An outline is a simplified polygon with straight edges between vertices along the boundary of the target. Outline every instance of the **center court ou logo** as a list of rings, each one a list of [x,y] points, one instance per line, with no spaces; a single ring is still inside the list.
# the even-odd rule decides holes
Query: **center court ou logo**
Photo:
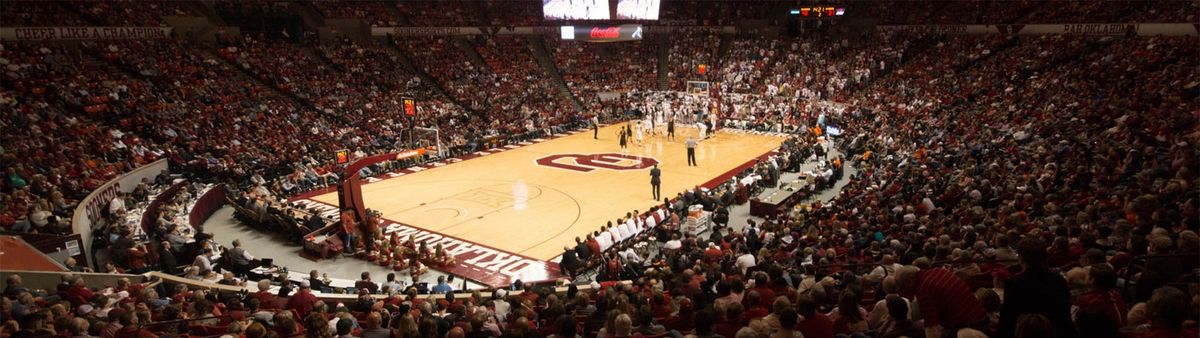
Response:
[[[649,168],[659,163],[659,161],[650,157],[644,157],[613,153],[602,153],[600,154],[559,154],[551,155],[540,158],[535,161],[538,165],[581,172],[590,172],[597,169],[622,170],[639,170]]]

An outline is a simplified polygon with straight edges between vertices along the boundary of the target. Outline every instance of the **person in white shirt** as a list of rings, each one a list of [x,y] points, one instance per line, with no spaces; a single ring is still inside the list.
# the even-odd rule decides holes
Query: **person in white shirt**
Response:
[[[885,277],[894,275],[897,268],[899,268],[901,265],[895,262],[894,256],[890,255],[885,255],[881,258],[880,265],[874,268],[867,276],[869,278],[873,278],[881,281]]]
[[[599,246],[601,251],[605,251],[614,244],[610,235],[607,231],[600,231],[595,234],[595,238]],[[592,253],[595,255],[600,253]]]
[[[682,248],[682,243],[677,234],[669,240],[664,244],[663,249],[668,250],[678,250]]]
[[[631,246],[619,253],[619,254],[624,262],[628,265],[632,265],[636,267],[642,267],[644,261],[641,256],[641,255],[636,252],[636,250]]]
[[[751,254],[747,252],[737,257],[735,263],[735,267],[739,269],[743,275],[745,274],[748,268],[756,266],[756,258]],[[748,251],[743,247],[741,251]]]
[[[621,230],[620,231],[622,236],[622,240],[628,239],[632,237],[637,233],[634,219],[630,218],[617,227]]]
[[[122,216],[125,214],[126,210],[124,199],[126,195],[124,192],[118,191],[115,197],[110,201],[109,206],[109,211],[111,215],[118,216]]]
[[[503,289],[499,289],[495,291],[493,300],[494,310],[496,317],[500,319],[501,321],[505,320],[510,310],[510,304],[504,300],[507,294],[507,290]]]
[[[614,244],[621,242],[626,238],[622,231],[621,227],[624,223],[619,221],[617,226],[610,226],[607,231],[612,240]]]
[[[210,259],[212,255],[212,250],[205,248],[200,255],[197,255],[193,263],[194,266],[198,269],[201,276],[205,275],[212,271],[212,264]]]

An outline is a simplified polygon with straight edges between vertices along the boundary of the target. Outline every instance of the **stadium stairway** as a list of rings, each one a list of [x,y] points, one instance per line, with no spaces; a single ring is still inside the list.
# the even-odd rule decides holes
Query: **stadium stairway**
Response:
[[[182,1],[182,6],[194,13],[201,13],[208,21],[216,26],[225,26],[227,25],[214,8],[206,2],[200,1]]]
[[[671,41],[667,36],[657,38],[655,42],[656,46],[657,64],[657,80],[658,90],[664,91],[669,89],[669,83],[668,74],[671,68],[668,60],[671,46]]]
[[[554,80],[555,87],[559,89],[559,93],[568,99],[572,104],[576,111],[585,111],[582,103],[573,95],[563,79],[559,70],[550,57],[543,40],[540,35],[528,35],[526,40],[534,57],[543,70]]]
[[[214,59],[227,64],[233,68],[238,70],[245,81],[251,81],[259,84],[278,95],[291,99],[296,102],[301,106],[319,113],[322,112],[312,101],[301,97],[290,91],[281,89],[276,83],[263,80],[251,71],[232,61],[226,59],[215,54],[210,50],[199,49],[195,49],[195,51],[202,54],[206,57]],[[345,118],[333,113],[333,117],[337,120],[344,122]]]
[[[419,67],[414,64],[410,56],[404,51],[397,47],[395,41],[381,41],[384,48],[394,55],[401,65],[408,71],[418,76],[422,82],[426,83],[435,91],[436,95],[449,101],[460,107],[469,113],[476,113],[469,106],[465,105],[456,98],[448,93],[442,85],[431,76]]]
[[[319,27],[325,26],[325,19],[320,10],[313,4],[309,2],[294,2],[291,7],[300,17],[306,28],[310,30],[315,30]]]
[[[731,44],[733,36],[732,34],[721,34],[717,53],[711,61],[713,64],[713,68],[718,70],[722,69],[724,59],[727,56],[732,44]]]
[[[495,71],[482,57],[478,52],[466,38],[460,35],[456,35],[452,37],[453,44],[464,52],[475,66],[490,70]]]

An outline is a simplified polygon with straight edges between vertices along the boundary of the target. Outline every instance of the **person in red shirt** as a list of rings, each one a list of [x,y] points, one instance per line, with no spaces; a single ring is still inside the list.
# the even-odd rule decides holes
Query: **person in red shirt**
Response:
[[[826,316],[817,311],[817,305],[813,299],[809,296],[804,296],[799,299],[797,306],[797,311],[802,318],[795,326],[795,330],[799,331],[805,338],[834,338],[833,322]],[[785,311],[780,314],[788,312]]]
[[[269,280],[264,279],[259,281],[257,286],[259,291],[253,296],[258,299],[260,304],[259,308],[264,309],[272,309],[276,308],[277,301],[278,297],[270,291],[271,284]]]
[[[693,330],[695,327],[694,318],[694,303],[689,299],[685,298],[678,303],[679,308],[678,312],[664,320],[663,325],[670,330],[676,330],[681,332]]]
[[[114,333],[113,338],[153,338],[157,337],[155,334],[148,330],[140,327],[137,317],[133,313],[125,312],[120,314],[118,321],[123,326]]]
[[[954,330],[949,332],[955,332],[961,328],[985,325],[986,313],[981,303],[976,297],[967,283],[947,269],[937,268],[922,270],[912,266],[904,266],[896,269],[896,279],[897,289],[901,295],[918,301],[926,330],[926,337],[941,337],[943,330]]]
[[[592,234],[588,234],[586,244],[594,257],[602,257],[601,250],[600,246],[598,242]]]
[[[767,273],[759,271],[755,273],[753,277],[755,285],[751,290],[757,292],[761,300],[773,301],[776,297],[776,293],[771,287]],[[753,304],[745,304],[749,307],[755,306]]]
[[[358,228],[354,213],[350,210],[345,210],[341,215],[342,224],[345,235],[345,247],[344,249],[346,253],[355,253],[354,249],[356,246],[355,242],[358,236]]]
[[[719,262],[723,255],[723,253],[716,243],[709,243],[708,248],[704,252],[705,262],[710,264]]]
[[[290,309],[296,310],[298,315],[302,318],[306,318],[313,308],[318,299],[312,294],[308,281],[301,281],[299,291],[294,295],[290,299],[287,306]]]
[[[714,331],[719,335],[726,337],[735,337],[738,330],[744,326],[743,308],[740,303],[731,303],[725,306],[724,314],[718,321]]]
[[[1155,290],[1147,304],[1147,314],[1151,321],[1151,330],[1139,336],[1139,338],[1171,338],[1198,337],[1197,328],[1185,328],[1183,324],[1186,320],[1190,319],[1191,309],[1188,296],[1179,289],[1169,286],[1165,286]]]
[[[141,273],[146,271],[147,257],[147,252],[143,244],[130,249],[128,254],[130,270],[131,273]]]
[[[77,307],[82,304],[88,302],[95,297],[95,293],[87,287],[86,283],[82,277],[77,277],[74,282],[72,287],[67,291],[67,299],[71,302],[73,306]]]
[[[1079,306],[1079,311],[1093,311],[1103,314],[1118,327],[1126,326],[1126,315],[1128,308],[1123,297],[1115,289],[1117,278],[1115,270],[1107,264],[1094,264],[1089,267],[1089,273],[1093,283],[1092,290],[1082,294],[1077,297],[1073,305]]]

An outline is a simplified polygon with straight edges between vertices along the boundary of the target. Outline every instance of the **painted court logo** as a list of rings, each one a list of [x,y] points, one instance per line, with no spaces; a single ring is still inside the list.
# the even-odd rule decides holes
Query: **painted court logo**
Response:
[[[581,172],[590,172],[598,169],[619,170],[617,171],[647,169],[659,163],[659,161],[650,157],[644,157],[614,153],[602,153],[600,154],[556,154],[547,156],[540,158],[535,161],[537,165]]]

